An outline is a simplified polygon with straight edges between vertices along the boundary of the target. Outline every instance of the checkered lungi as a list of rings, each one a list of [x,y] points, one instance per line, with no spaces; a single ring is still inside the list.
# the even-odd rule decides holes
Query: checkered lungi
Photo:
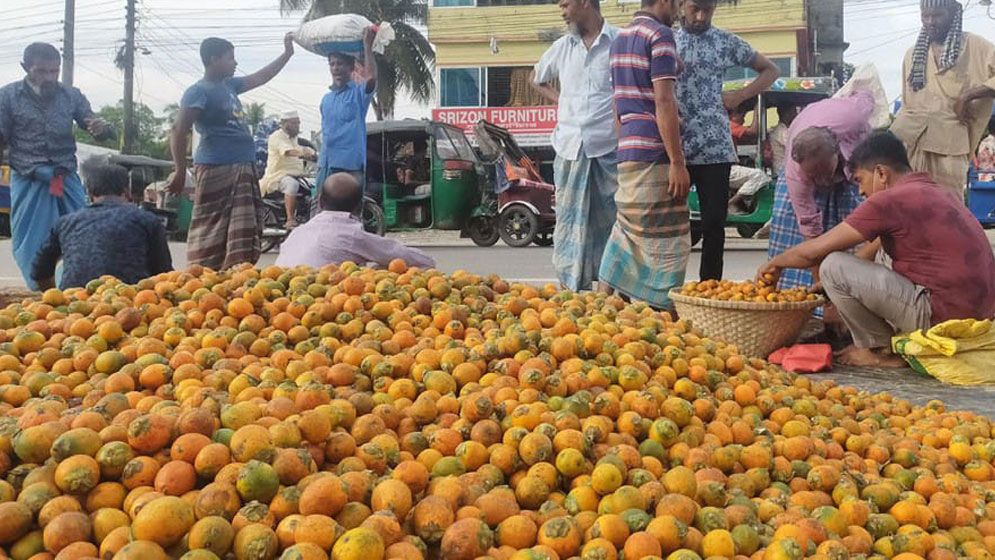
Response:
[[[769,243],[768,257],[772,258],[805,241],[805,237],[801,234],[797,219],[791,202],[785,177],[782,172],[777,182]],[[843,182],[833,188],[820,188],[815,191],[816,204],[820,208],[823,222],[823,231],[828,231],[843,221],[862,201],[858,186],[849,182]],[[814,284],[810,270],[792,269],[785,269],[781,275],[778,288],[782,290],[803,286],[807,287]]]
[[[194,165],[195,190],[190,228],[187,243],[188,262],[217,270],[222,270],[244,263],[256,264],[261,252],[261,238],[263,223],[263,206],[253,163],[240,163],[229,165]]]
[[[620,293],[634,300],[643,301],[657,309],[672,309],[669,291],[683,285],[691,247],[689,213],[686,201],[677,201],[669,195],[669,165],[660,163],[622,162],[619,166],[619,187],[615,198],[618,209],[618,218],[607,244],[600,268],[599,280]]]

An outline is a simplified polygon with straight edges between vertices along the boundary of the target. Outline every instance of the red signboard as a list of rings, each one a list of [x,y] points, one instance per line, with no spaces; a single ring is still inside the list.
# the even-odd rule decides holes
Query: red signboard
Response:
[[[432,119],[461,128],[472,138],[472,127],[482,119],[505,129],[515,135],[518,142],[524,145],[543,145],[549,143],[549,137],[555,128],[557,121],[557,106],[529,106],[525,107],[446,108],[437,108],[432,110]]]

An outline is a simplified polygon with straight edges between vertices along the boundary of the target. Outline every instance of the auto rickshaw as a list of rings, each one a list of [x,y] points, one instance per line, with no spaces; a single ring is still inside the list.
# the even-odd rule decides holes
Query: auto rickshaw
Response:
[[[758,96],[753,118],[758,119],[758,137],[755,145],[736,147],[742,164],[749,164],[757,169],[764,169],[773,177],[769,162],[765,161],[764,147],[768,140],[768,110],[775,107],[794,106],[801,107],[831,97],[838,87],[834,77],[789,77],[777,79],[770,88]],[[726,221],[726,227],[735,227],[740,236],[747,239],[751,238],[771,219],[777,178],[775,177],[748,201],[748,212],[743,214],[729,214]],[[691,211],[691,227],[692,245],[697,244],[701,237],[700,207],[697,194],[693,187],[687,202]],[[723,83],[723,92],[732,92],[743,90],[753,79],[741,79]]]
[[[463,132],[455,127],[435,121],[408,119],[395,121],[372,122],[367,125],[367,185],[362,214],[365,230],[372,232],[430,229],[466,231],[474,211],[480,207],[484,185],[483,167]],[[424,147],[424,153],[419,153],[419,147]]]
[[[995,228],[995,182],[992,178],[995,174],[995,169],[978,168],[980,161],[976,160],[971,163],[968,178],[967,199],[968,207],[985,229]],[[995,130],[995,109],[993,109],[988,129]]]
[[[482,119],[473,128],[481,156],[489,168],[493,189],[485,194],[484,211],[474,213],[468,234],[478,246],[492,246],[499,238],[512,247],[526,247],[533,243],[539,246],[547,247],[553,244],[553,230],[555,226],[555,187],[544,181],[535,164],[516,142],[513,135],[507,130]]]

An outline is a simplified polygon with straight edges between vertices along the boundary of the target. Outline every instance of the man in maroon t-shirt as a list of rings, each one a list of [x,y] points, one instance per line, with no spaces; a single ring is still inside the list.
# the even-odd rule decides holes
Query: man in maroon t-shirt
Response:
[[[823,235],[797,246],[773,259],[760,269],[760,275],[778,275],[783,268],[808,268],[820,263],[821,284],[853,336],[854,344],[838,356],[843,364],[899,368],[904,362],[889,352],[893,335],[927,328],[951,319],[987,319],[995,316],[995,256],[982,227],[963,204],[924,173],[912,173],[903,143],[889,131],[871,134],[854,152],[848,165],[867,200],[842,223]],[[872,244],[860,253],[873,258],[875,246],[882,248],[892,260],[891,268],[842,252],[864,242]]]

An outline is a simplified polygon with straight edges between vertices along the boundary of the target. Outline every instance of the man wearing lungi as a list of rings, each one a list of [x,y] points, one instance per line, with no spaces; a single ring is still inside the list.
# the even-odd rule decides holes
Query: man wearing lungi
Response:
[[[734,110],[745,102],[753,100],[778,78],[779,72],[775,65],[738,36],[713,26],[712,20],[718,0],[681,0],[681,27],[675,34],[679,57],[685,68],[678,78],[677,95],[680,108],[683,147],[687,160],[692,182],[695,186],[700,205],[702,234],[702,251],[699,275],[702,280],[722,279],[724,265],[725,223],[727,217],[730,187],[730,167],[739,161],[730,130],[729,110]],[[760,75],[741,90],[723,95],[723,80],[728,70],[735,68],[751,68]]]
[[[58,83],[61,55],[55,47],[46,43],[32,43],[24,50],[22,66],[26,73],[25,79],[7,85],[0,89],[0,153],[5,145],[9,147],[11,172],[11,226],[14,258],[29,288],[37,289],[37,285],[30,277],[32,263],[56,222],[62,216],[76,211],[85,206],[86,198],[82,183],[77,172],[76,144],[73,134],[73,122],[99,138],[110,131],[105,122],[95,116],[88,101],[79,89]]]
[[[819,267],[824,290],[853,337],[853,344],[836,355],[839,363],[867,367],[901,367],[904,361],[891,353],[893,335],[929,328],[945,321],[971,318],[988,319],[995,316],[995,259],[983,228],[963,203],[933,181],[926,173],[913,173],[903,143],[890,132],[875,132],[852,152],[848,167],[867,200],[836,227],[779,255],[760,269],[758,278],[774,278],[784,269]],[[891,259],[890,267],[876,263],[873,254],[866,254],[863,259],[845,252],[853,248],[876,240]]]
[[[188,135],[194,125],[201,138],[194,157],[195,194],[190,228],[187,240],[187,262],[217,270],[226,269],[241,263],[255,263],[261,254],[262,204],[255,168],[255,147],[238,95],[266,84],[280,72],[293,54],[292,34],[288,33],[284,39],[285,51],[275,60],[255,73],[242,77],[234,77],[237,64],[232,43],[220,38],[207,38],[201,43],[200,52],[205,69],[204,77],[185,91],[172,133],[171,146],[176,170],[168,188],[174,194],[181,193],[186,175],[186,158]]]
[[[806,240],[815,238],[839,224],[858,207],[861,201],[858,185],[854,184],[847,163],[853,151],[871,132],[870,118],[874,108],[873,94],[858,90],[851,96],[824,100],[807,106],[794,121],[789,129],[785,172],[779,177],[776,189],[769,248],[769,257],[773,258]],[[788,268],[780,277],[779,288],[784,290],[801,286],[811,286],[814,282],[812,271]]]
[[[982,37],[962,31],[963,6],[954,0],[920,0],[922,28],[916,45],[905,56],[903,67],[903,105],[891,129],[907,147],[914,170],[928,173],[941,185],[963,200],[971,156],[983,137],[992,109],[992,100],[995,96],[995,45]]]
[[[683,284],[690,250],[689,212],[686,202],[690,181],[683,154],[675,88],[680,65],[671,28],[677,9],[677,0],[642,0],[642,9],[634,14],[632,23],[621,31],[611,47],[611,66],[615,100],[620,124],[619,157],[619,187],[615,198],[618,211],[617,220],[606,247],[599,274],[600,281],[626,298],[643,301],[658,309],[671,309],[670,290]]]
[[[570,31],[554,42],[534,67],[534,86],[550,101],[558,104],[558,123],[551,140],[555,151],[556,223],[555,227],[553,264],[561,284],[569,290],[590,290],[596,280],[606,242],[616,218],[615,193],[617,186],[617,139],[609,67],[609,51],[619,29],[605,21],[600,12],[600,0],[560,0],[559,6]],[[559,79],[559,89],[552,83]]]

